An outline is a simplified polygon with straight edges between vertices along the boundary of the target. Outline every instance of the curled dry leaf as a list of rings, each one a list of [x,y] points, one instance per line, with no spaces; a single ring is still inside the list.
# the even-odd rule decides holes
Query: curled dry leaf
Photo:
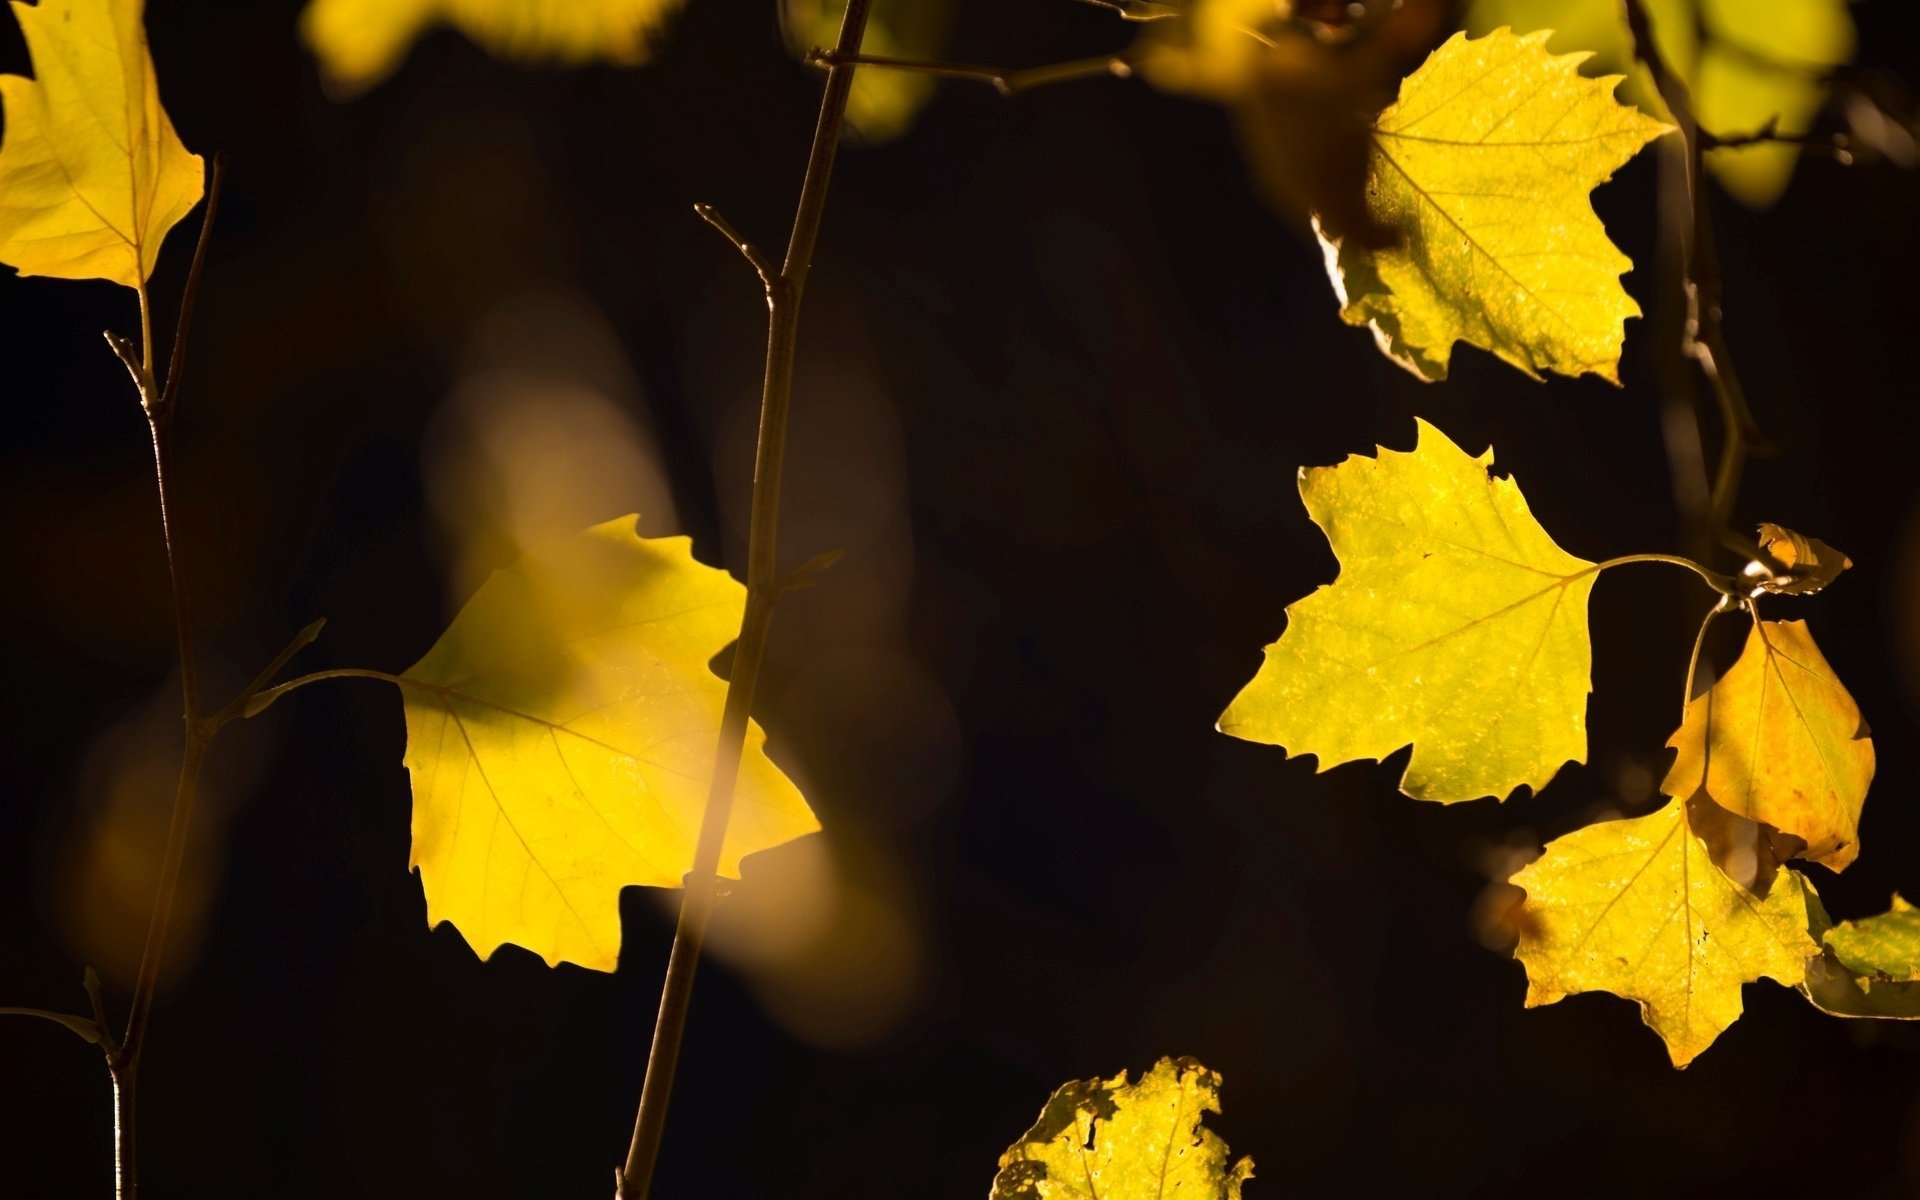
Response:
[[[1300,490],[1311,517],[1326,533],[1342,568],[1336,581],[1288,607],[1286,629],[1218,723],[1226,734],[1318,756],[1322,768],[1362,758],[1382,758],[1411,742],[1414,750],[1400,787],[1412,797],[1448,802],[1508,794],[1524,784],[1538,792],[1566,761],[1584,761],[1591,658],[1586,608],[1598,567],[1561,550],[1535,520],[1514,481],[1490,475],[1492,451],[1473,459],[1432,425],[1419,421],[1416,449],[1301,471]]]
[[[1821,540],[1805,536],[1777,524],[1763,523],[1758,526],[1759,547],[1787,570],[1777,574],[1761,563],[1753,563],[1746,572],[1759,590],[1776,594],[1809,595],[1821,591],[1853,565],[1848,556]]]

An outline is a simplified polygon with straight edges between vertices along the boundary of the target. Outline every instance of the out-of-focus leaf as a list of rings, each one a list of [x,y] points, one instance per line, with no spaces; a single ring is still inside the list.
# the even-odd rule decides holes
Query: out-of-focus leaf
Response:
[[[920,72],[875,68],[856,71],[845,117],[851,127],[867,143],[882,143],[906,133],[934,91],[935,78]],[[866,31],[862,52],[883,56],[916,59],[939,59],[944,53],[954,0],[875,0]],[[845,0],[782,0],[782,22],[791,51],[800,56],[816,46],[834,46],[846,5]]]
[[[1755,622],[1741,657],[1708,691],[1689,700],[1682,724],[1667,744],[1678,751],[1661,791],[1683,800],[1702,792],[1721,808],[1805,841],[1805,857],[1842,871],[1858,854],[1858,819],[1874,771],[1875,755],[1859,709],[1811,639],[1805,622]]]
[[[1136,1082],[1130,1084],[1125,1071],[1108,1080],[1069,1081],[1053,1094],[1034,1126],[1001,1157],[989,1200],[1040,1200],[1081,1196],[1089,1200],[1239,1200],[1244,1182],[1254,1175],[1249,1156],[1232,1163],[1226,1142],[1202,1124],[1206,1112],[1219,1113],[1220,1076],[1190,1058],[1162,1059]]]
[[[204,194],[203,160],[185,150],[161,104],[142,19],[143,0],[45,0],[32,5],[12,4],[32,58],[34,77],[0,76],[0,103],[4,109],[4,140],[0,142],[0,260],[26,275],[108,280],[138,289],[150,275],[167,234]]]
[[[1640,312],[1618,279],[1632,262],[1611,243],[1591,206],[1589,193],[1666,127],[1612,98],[1613,79],[1589,80],[1577,74],[1578,56],[1553,56],[1544,49],[1545,34],[1520,37],[1499,30],[1475,41],[1457,33],[1403,82],[1399,99],[1379,116],[1373,134],[1366,203],[1376,221],[1400,232],[1400,245],[1374,250],[1355,245],[1324,224],[1321,231],[1330,274],[1347,322],[1371,327],[1384,353],[1424,380],[1444,379],[1456,340],[1480,346],[1531,375],[1593,373],[1615,382],[1625,319]]]
[[[1774,122],[1782,133],[1805,132],[1827,96],[1826,75],[1852,58],[1856,38],[1847,0],[1645,0],[1662,57],[1689,83],[1697,116],[1704,128],[1721,135],[1752,133]],[[1669,115],[1642,68],[1635,63],[1619,0],[1468,0],[1464,24],[1476,34],[1510,25],[1516,32],[1555,31],[1548,45],[1556,52],[1592,51],[1587,72],[1630,75],[1621,95],[1656,116]],[[1788,184],[1800,151],[1792,145],[1761,144],[1711,151],[1706,164],[1734,196],[1755,208],[1770,205]]]
[[[685,0],[311,0],[301,17],[302,35],[320,59],[330,83],[344,95],[356,94],[392,74],[417,38],[438,24],[453,27],[494,55],[515,62],[571,64],[598,61],[621,65],[641,64],[649,57],[655,36]]]
[[[483,958],[505,942],[527,947],[546,960],[613,970],[620,945],[619,892],[625,885],[676,887],[691,868],[712,770],[725,687],[707,664],[737,636],[746,590],[726,573],[694,561],[687,538],[640,539],[627,516],[529,554],[484,582],[425,657],[401,677],[408,731],[406,762],[414,787],[412,864],[421,871],[430,924],[451,921]],[[737,878],[741,857],[819,828],[795,786],[764,756],[760,729],[751,724],[719,870]]]
[[[1756,586],[1765,591],[1778,594],[1809,595],[1821,591],[1852,565],[1849,557],[1820,539],[1805,536],[1777,524],[1763,523],[1758,527],[1760,547],[1787,570],[1784,574],[1775,574],[1762,567],[1748,570],[1755,575]]]
[[[1528,1006],[1551,1004],[1571,994],[1602,990],[1639,1002],[1645,1022],[1663,1038],[1675,1067],[1685,1067],[1741,1015],[1741,985],[1762,978],[1799,986],[1819,947],[1810,934],[1807,887],[1799,874],[1785,871],[1765,898],[1746,890],[1715,866],[1704,843],[1690,830],[1684,804],[1670,801],[1662,810],[1640,818],[1599,822],[1551,842],[1541,857],[1511,880],[1528,893],[1523,908],[1533,919],[1523,926],[1516,953],[1529,974]]]
[[[1266,651],[1264,664],[1219,720],[1222,732],[1318,756],[1322,768],[1361,758],[1382,758],[1411,742],[1414,749],[1400,788],[1412,797],[1450,802],[1544,787],[1565,761],[1584,761],[1591,655],[1585,612],[1597,566],[1560,549],[1534,519],[1514,481],[1489,475],[1493,452],[1472,459],[1435,427],[1420,420],[1416,448],[1301,471],[1299,487],[1312,519],[1325,531],[1342,568],[1336,582],[1289,606],[1287,630]]]

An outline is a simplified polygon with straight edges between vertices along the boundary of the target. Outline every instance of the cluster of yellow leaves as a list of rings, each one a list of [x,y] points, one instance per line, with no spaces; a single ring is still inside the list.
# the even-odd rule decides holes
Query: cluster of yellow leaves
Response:
[[[727,573],[695,562],[687,538],[641,539],[628,516],[535,551],[487,579],[429,652],[401,677],[408,732],[406,762],[414,788],[412,864],[421,872],[430,924],[451,921],[483,958],[505,942],[527,947],[547,959],[612,971],[620,948],[619,890],[628,885],[673,887],[690,871],[712,774],[725,686],[707,665],[738,634],[746,590]],[[719,869],[736,878],[742,856],[814,831],[818,825],[796,788],[764,755],[760,730],[751,726]]]
[[[684,0],[312,0],[301,16],[302,31],[333,85],[345,94],[357,93],[391,75],[415,40],[436,25],[450,25],[497,57],[526,62],[638,64],[648,59],[655,37]]]
[[[1512,881],[1523,889],[1517,953],[1528,969],[1530,1006],[1597,989],[1637,1000],[1678,1066],[1687,1064],[1740,1015],[1742,985],[1765,977],[1803,990],[1820,1006],[1847,1015],[1920,1016],[1920,966],[1920,923],[1908,908],[1830,931],[1809,881],[1779,863],[1800,856],[1840,871],[1858,854],[1858,819],[1874,769],[1874,751],[1859,710],[1801,623],[1755,619],[1744,653],[1725,675],[1691,699],[1670,745],[1678,752],[1661,790],[1672,799],[1652,815],[1591,825],[1556,840]],[[1591,655],[1585,612],[1593,581],[1605,567],[1563,552],[1535,521],[1514,482],[1490,475],[1492,452],[1473,459],[1432,426],[1420,421],[1416,448],[1301,471],[1301,496],[1341,563],[1338,579],[1288,608],[1286,629],[1219,722],[1223,732],[1319,757],[1321,768],[1413,747],[1401,789],[1415,798],[1454,801],[1544,786],[1564,761],[1583,761]],[[1818,573],[1837,574],[1846,557],[1824,543],[1769,525],[1762,532],[1789,572],[1755,590],[1798,591]]]
[[[1352,457],[1338,466],[1302,469],[1299,486],[1310,516],[1325,531],[1342,568],[1336,581],[1288,607],[1286,628],[1257,673],[1219,720],[1222,732],[1318,756],[1322,769],[1357,758],[1382,758],[1411,742],[1414,749],[1401,786],[1410,797],[1450,802],[1544,787],[1564,762],[1586,759],[1585,709],[1591,681],[1586,604],[1599,568],[1560,549],[1533,518],[1515,482],[1489,474],[1492,452],[1473,459],[1433,426],[1419,420],[1417,445],[1410,453],[1381,449],[1377,458]]]
[[[1721,135],[1751,134],[1772,124],[1785,133],[1805,132],[1827,95],[1827,75],[1851,59],[1857,39],[1847,0],[1645,0],[1659,52],[1688,86],[1702,128]],[[1591,51],[1590,70],[1629,75],[1626,98],[1651,113],[1666,118],[1666,109],[1634,55],[1619,0],[1470,0],[1464,18],[1469,31],[1485,32],[1509,25],[1518,32],[1552,31],[1549,45],[1558,52]],[[1707,165],[1733,195],[1752,206],[1770,205],[1787,186],[1799,154],[1792,145],[1760,144],[1710,151]]]
[[[202,159],[186,151],[162,107],[144,29],[142,0],[44,0],[34,5],[12,4],[32,58],[34,77],[0,76],[0,103],[4,108],[4,140],[0,142],[0,260],[26,275],[108,280],[140,290],[152,272],[165,236],[198,202],[205,186]]]
[[[989,1200],[1045,1200],[1049,1197],[1082,1197],[1086,1200],[1143,1200],[1175,1196],[1188,1200],[1239,1200],[1244,1182],[1253,1176],[1253,1161],[1246,1156],[1233,1163],[1226,1142],[1202,1124],[1205,1113],[1219,1113],[1220,1076],[1191,1058],[1163,1059],[1132,1084],[1125,1070],[1109,1080],[1070,1081],[1055,1092],[1032,1127],[1002,1155]]]

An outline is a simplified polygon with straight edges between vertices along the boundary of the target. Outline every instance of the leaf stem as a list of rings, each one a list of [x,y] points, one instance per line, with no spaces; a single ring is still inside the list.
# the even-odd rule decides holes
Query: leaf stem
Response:
[[[776,277],[761,271],[769,308],[768,333],[749,526],[747,600],[731,668],[714,758],[712,779],[697,844],[693,870],[688,874],[660,1001],[632,1139],[616,1181],[616,1200],[646,1200],[657,1161],[695,977],[717,889],[717,870],[731,810],[749,718],[781,578],[778,568],[777,543],[781,486],[801,302],[821,226],[844,117],[872,0],[848,0],[821,102],[785,259]]]
[[[828,68],[855,65],[984,83],[1005,97],[1040,86],[1099,77],[1131,78],[1133,66],[1125,54],[1104,55],[1030,68],[1012,69],[935,60],[902,58],[867,54],[851,54],[815,47],[803,59],[809,65]]]
[[[1642,563],[1658,563],[1683,567],[1698,575],[1707,585],[1723,596],[1738,596],[1743,594],[1739,581],[1733,577],[1713,571],[1697,562],[1681,556],[1653,553],[1645,553],[1615,557],[1596,564],[1593,569],[1596,573],[1620,566]]]

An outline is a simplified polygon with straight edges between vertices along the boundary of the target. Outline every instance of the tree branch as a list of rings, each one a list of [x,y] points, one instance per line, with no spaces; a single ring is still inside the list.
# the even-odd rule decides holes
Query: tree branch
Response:
[[[1124,54],[1107,55],[1025,69],[1009,69],[979,65],[862,54],[849,54],[815,47],[803,59],[807,64],[831,69],[836,66],[865,66],[989,84],[1002,96],[1010,96],[1036,87],[1077,80],[1102,77],[1129,78],[1133,72],[1132,64]]]

